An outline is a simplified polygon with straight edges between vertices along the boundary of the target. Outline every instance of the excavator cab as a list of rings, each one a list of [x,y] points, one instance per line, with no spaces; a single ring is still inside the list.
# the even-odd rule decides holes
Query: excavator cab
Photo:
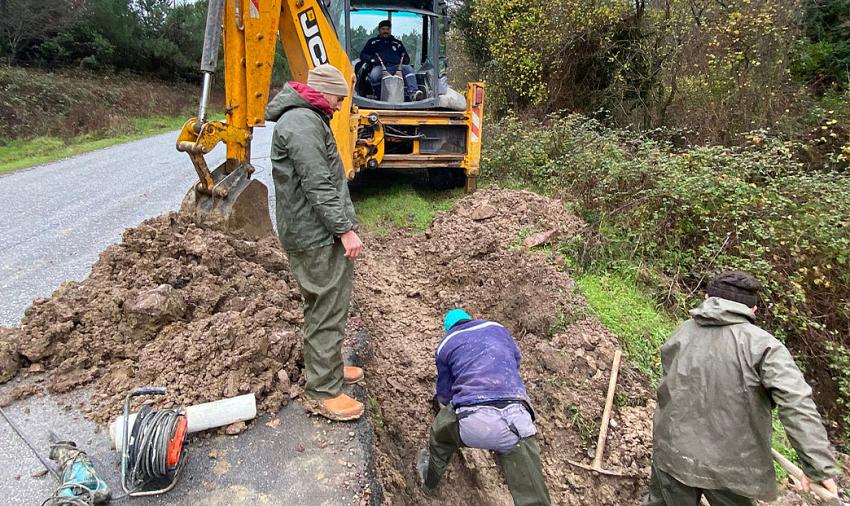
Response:
[[[328,3],[327,8],[338,38],[355,71],[356,76],[352,103],[363,117],[374,119],[374,124],[360,124],[358,138],[381,148],[364,166],[369,169],[426,169],[433,186],[440,189],[462,186],[474,192],[479,162],[484,89],[482,83],[469,83],[463,95],[449,86],[447,77],[446,34],[448,27],[447,5],[444,0],[350,0]],[[369,78],[370,64],[359,59],[366,42],[378,35],[380,21],[390,21],[393,37],[402,43],[410,57],[410,62],[421,99],[392,102],[383,101]]]
[[[354,88],[330,123],[348,180],[364,171],[402,169],[427,170],[433,185],[441,189],[464,185],[468,193],[475,190],[479,169],[485,86],[480,82],[467,83],[464,94],[452,90],[446,80],[445,33],[447,25],[447,0],[225,0],[208,0],[208,12],[201,67],[203,79],[198,115],[185,123],[177,141],[177,150],[188,153],[199,179],[184,200],[181,210],[203,224],[253,239],[272,233],[266,186],[252,178],[251,143],[253,129],[265,126],[264,112],[270,98],[272,66],[277,40],[282,44],[293,80],[306,82],[308,70],[328,62],[350,77]],[[359,61],[360,51],[384,19],[391,21],[393,33],[406,47],[415,78],[413,100],[382,100],[368,79],[366,62]],[[225,121],[208,121],[205,114],[220,47],[224,47]],[[212,171],[204,158],[220,141],[227,146],[226,161]]]
[[[357,106],[374,109],[405,109],[410,110],[433,109],[448,109],[465,110],[465,102],[463,96],[449,89],[446,72],[445,41],[446,18],[444,12],[423,9],[423,2],[411,2],[406,6],[395,5],[391,7],[382,6],[379,2],[360,1],[356,2],[340,2],[339,6],[345,8],[336,22],[337,32],[354,67],[356,78],[354,90],[354,102]],[[422,99],[400,103],[388,103],[381,100],[379,92],[369,78],[369,74],[376,66],[360,59],[360,54],[369,40],[378,36],[378,23],[383,20],[389,21],[392,26],[392,37],[401,42],[409,55],[417,90],[422,91]],[[450,101],[447,95],[455,100]]]

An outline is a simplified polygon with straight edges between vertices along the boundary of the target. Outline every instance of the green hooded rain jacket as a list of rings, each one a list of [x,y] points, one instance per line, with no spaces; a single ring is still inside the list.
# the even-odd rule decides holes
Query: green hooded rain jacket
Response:
[[[290,253],[331,245],[336,238],[358,226],[343,167],[329,121],[332,112],[322,96],[302,83],[290,82],[266,107],[266,120],[275,121],[271,152],[272,170],[275,188],[277,229],[283,248]]]
[[[799,455],[804,472],[813,480],[822,481],[840,473],[814,402],[811,390],[786,347],[770,334],[753,324],[756,315],[743,304],[712,296],[690,312],[692,318],[679,326],[661,350],[664,378],[657,391],[658,405],[654,420],[654,463],[662,470],[688,486],[706,489],[725,489],[750,498],[773,500],[778,493],[771,452],[771,409],[775,406],[792,445]]]

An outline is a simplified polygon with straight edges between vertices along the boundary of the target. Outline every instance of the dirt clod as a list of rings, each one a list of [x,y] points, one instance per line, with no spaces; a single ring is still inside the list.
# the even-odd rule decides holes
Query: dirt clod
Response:
[[[21,367],[20,358],[18,351],[18,340],[17,336],[18,332],[14,329],[0,327],[0,384],[4,383],[16,376]]]
[[[474,210],[471,215],[471,219],[475,221],[480,221],[485,220],[491,218],[495,216],[497,211],[494,207],[488,204],[483,204]]]
[[[19,385],[12,389],[10,395],[13,400],[18,400],[33,396],[34,395],[43,395],[43,388],[36,384],[22,384],[24,385]]]
[[[291,387],[291,382],[288,374],[285,369],[281,369],[277,374],[278,380],[278,388],[281,392],[285,393],[288,397]]]
[[[531,235],[525,239],[524,244],[525,248],[533,248],[542,246],[549,243],[557,237],[557,229],[553,229]]]
[[[169,214],[148,220],[136,228],[125,231],[122,242],[104,249],[85,281],[64,283],[49,299],[39,299],[26,311],[18,336],[20,353],[30,361],[42,363],[48,374],[47,388],[53,392],[65,392],[83,385],[92,385],[95,392],[86,410],[89,417],[104,423],[119,413],[126,393],[138,386],[167,386],[167,398],[156,400],[159,405],[189,405],[254,392],[263,410],[276,412],[288,399],[289,381],[300,377],[301,333],[301,299],[281,249],[273,237],[251,242],[200,228],[180,215]]]
[[[229,425],[225,428],[224,432],[228,435],[233,436],[237,435],[246,430],[247,426],[245,422],[240,421]]]

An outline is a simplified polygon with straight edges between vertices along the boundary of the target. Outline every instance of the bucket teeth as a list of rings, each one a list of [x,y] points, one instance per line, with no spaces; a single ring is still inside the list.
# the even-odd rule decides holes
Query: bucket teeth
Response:
[[[211,192],[197,186],[190,189],[183,201],[180,212],[191,217],[195,222],[204,227],[214,229],[249,240],[255,241],[273,234],[268,201],[268,189],[264,184],[250,177],[253,167],[245,163],[227,175],[224,163],[212,172],[214,184]]]

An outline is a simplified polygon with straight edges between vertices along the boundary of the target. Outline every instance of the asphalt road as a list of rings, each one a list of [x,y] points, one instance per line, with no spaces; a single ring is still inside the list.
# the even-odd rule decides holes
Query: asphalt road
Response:
[[[33,298],[49,296],[64,280],[84,280],[101,250],[120,240],[123,230],[164,212],[178,209],[184,195],[197,179],[187,154],[177,152],[174,146],[176,131],[115,146],[0,177],[0,314],[0,325],[16,326]],[[257,178],[272,188],[268,157],[272,124],[256,130],[252,148]],[[206,157],[211,168],[216,166],[225,158],[222,145]]]
[[[0,320],[0,325],[16,326],[33,298],[48,296],[65,280],[84,280],[103,248],[120,240],[123,230],[164,212],[176,210],[196,177],[187,155],[174,150],[175,131],[18,172],[0,177]],[[307,415],[293,403],[274,416],[264,415],[239,436],[207,435],[191,440],[189,463],[177,487],[164,496],[127,502],[142,505],[347,505],[360,503],[359,494],[371,480],[370,449],[373,445],[371,428],[365,418],[356,424],[332,423]],[[84,419],[78,410],[90,392],[82,391],[67,395],[29,398],[5,408],[45,456],[48,452],[48,429],[76,442],[93,456],[98,473],[110,483],[116,495],[120,495],[118,455],[109,449],[107,432]],[[0,503],[11,506],[38,505],[57,487],[51,477],[36,477],[41,464],[5,422],[0,422]],[[272,188],[268,161],[271,126],[255,131],[253,147],[257,178]],[[0,399],[17,385],[36,379],[23,374],[0,388]],[[225,157],[221,146],[206,158],[213,168]],[[355,395],[363,400],[362,388]]]

